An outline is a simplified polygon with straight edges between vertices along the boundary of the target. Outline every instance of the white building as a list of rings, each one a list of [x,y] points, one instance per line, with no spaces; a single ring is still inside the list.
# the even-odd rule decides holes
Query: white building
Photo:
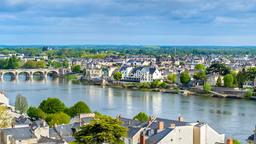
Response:
[[[122,74],[122,80],[124,81],[141,82],[151,82],[155,80],[161,80],[163,78],[161,73],[158,69],[157,67],[153,66],[142,66],[140,67],[122,67],[120,70]]]

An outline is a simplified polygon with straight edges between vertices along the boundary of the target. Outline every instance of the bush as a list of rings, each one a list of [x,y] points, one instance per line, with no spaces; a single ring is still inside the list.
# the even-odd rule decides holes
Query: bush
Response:
[[[76,73],[80,73],[81,72],[81,68],[80,65],[74,65],[74,67],[73,65],[71,69],[72,71],[72,72]]]
[[[50,114],[54,113],[63,112],[65,108],[65,107],[64,103],[57,98],[48,98],[47,100],[43,100],[39,106],[39,108],[45,112],[46,113]]]
[[[245,97],[249,98],[253,96],[253,90],[249,89],[246,91]]]
[[[35,120],[40,119],[45,119],[46,118],[46,114],[40,109],[35,107],[29,107],[29,109],[27,111],[27,115],[31,118]]]
[[[210,84],[208,83],[204,83],[203,88],[205,92],[208,92],[212,90],[212,88]]]
[[[78,102],[68,109],[68,114],[72,117],[76,116],[82,113],[90,113],[91,111],[87,104],[81,101]]]
[[[52,127],[56,124],[57,125],[64,124],[68,124],[70,121],[70,116],[62,112],[58,113],[52,114],[47,115],[46,119],[45,119],[49,126]]]

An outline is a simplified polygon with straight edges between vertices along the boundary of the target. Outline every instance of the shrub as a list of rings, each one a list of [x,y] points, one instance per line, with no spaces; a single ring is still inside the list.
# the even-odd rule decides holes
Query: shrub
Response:
[[[145,113],[143,112],[138,113],[136,116],[133,117],[134,120],[142,121],[140,122],[145,122],[149,120],[149,116]]]

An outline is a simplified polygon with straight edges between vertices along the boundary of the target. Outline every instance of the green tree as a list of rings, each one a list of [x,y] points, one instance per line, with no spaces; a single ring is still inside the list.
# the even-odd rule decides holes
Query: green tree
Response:
[[[205,81],[207,79],[206,74],[206,67],[202,64],[197,64],[195,67],[195,72],[193,77],[195,78],[193,79]]]
[[[246,73],[245,69],[241,70],[243,71],[239,71],[236,78],[237,78],[238,87],[241,88],[243,88],[244,83],[248,80],[249,80],[249,78],[247,72]]]
[[[175,74],[169,74],[167,77],[168,80],[172,83],[176,83],[177,79],[177,75]]]
[[[145,113],[143,112],[141,112],[139,113],[133,117],[134,120],[138,120],[139,121],[144,122],[148,121],[150,117]]]
[[[27,114],[30,118],[35,120],[40,119],[45,119],[46,118],[46,114],[40,109],[35,107],[29,107],[28,111],[27,109]]]
[[[76,73],[80,73],[81,72],[81,68],[80,65],[76,65],[72,66],[71,70],[72,68],[72,72]]]
[[[90,113],[91,111],[87,104],[81,101],[78,102],[71,107],[69,108],[68,113],[71,117],[73,117],[83,113]]]
[[[185,71],[180,74],[180,79],[181,83],[186,85],[189,84],[190,80],[191,81],[190,75],[188,71]]]
[[[222,85],[222,80],[220,76],[219,76],[216,83],[216,86],[221,87]]]
[[[15,110],[22,114],[26,112],[28,108],[28,105],[26,97],[19,95],[16,96],[15,105]]]
[[[57,98],[49,98],[46,100],[44,100],[40,103],[39,108],[42,110],[46,113],[50,114],[54,113],[63,112],[65,108],[65,104]]]
[[[122,73],[120,72],[115,72],[113,76],[114,79],[118,81],[120,81],[122,77]]]
[[[125,127],[121,126],[122,122],[117,119],[112,118],[108,116],[98,116],[89,124],[85,125],[81,127],[79,131],[74,134],[77,144],[78,143],[84,144],[82,143],[91,144],[101,143],[116,144],[122,144],[124,143],[122,139],[122,138],[127,136],[127,130]]]
[[[47,115],[46,119],[45,119],[49,126],[52,127],[56,124],[57,125],[64,124],[68,124],[70,121],[70,116],[62,112],[58,112],[60,113],[51,114]]]
[[[225,75],[230,73],[231,72],[231,68],[226,65],[222,63],[214,63],[210,65],[211,66],[206,69],[207,73],[210,73],[208,74],[213,73],[217,73],[221,75]]]
[[[0,106],[0,128],[6,128],[10,127],[12,122],[12,118],[10,114],[8,112],[8,108],[4,106]]]
[[[208,92],[212,90],[212,88],[210,84],[206,82],[205,84],[204,82],[203,88],[205,92]]]
[[[233,87],[234,79],[232,74],[228,74],[224,76],[224,86],[227,87]]]

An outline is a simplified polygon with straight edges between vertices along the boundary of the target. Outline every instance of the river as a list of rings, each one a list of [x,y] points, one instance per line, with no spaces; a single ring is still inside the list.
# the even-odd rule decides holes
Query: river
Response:
[[[206,122],[219,132],[224,133],[228,136],[234,137],[244,142],[249,135],[251,134],[256,123],[256,116],[255,112],[256,108],[256,101],[243,100],[214,98],[198,96],[182,96],[173,94],[156,92],[150,92],[121,89],[97,86],[90,85],[74,84],[57,79],[55,80],[31,81],[14,80],[16,81],[8,81],[2,80],[0,83],[0,87],[10,99],[10,103],[14,105],[16,96],[20,94],[27,97],[29,105],[38,106],[42,100],[48,97],[56,97],[62,100],[68,107],[79,101],[83,101],[87,103],[93,111],[97,111],[108,115],[115,116],[119,114],[123,116],[132,118],[136,114],[143,111],[149,114],[164,118],[175,119],[181,114],[185,119],[185,121],[201,121]]]

